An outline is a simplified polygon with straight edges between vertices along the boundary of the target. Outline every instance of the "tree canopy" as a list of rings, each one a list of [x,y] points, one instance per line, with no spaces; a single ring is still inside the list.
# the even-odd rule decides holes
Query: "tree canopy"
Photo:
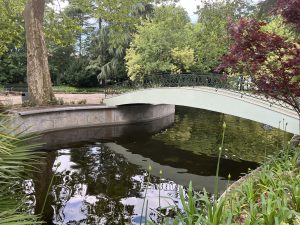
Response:
[[[270,29],[272,22],[269,22],[269,27],[265,28],[268,24],[265,22],[252,19],[246,19],[242,18],[238,23],[233,23],[230,28],[231,34],[234,41],[228,54],[224,57],[223,62],[219,69],[224,69],[229,73],[241,73],[252,76],[259,92],[285,102],[294,108],[300,116],[300,105],[299,101],[300,93],[300,38],[290,30],[288,28]],[[284,1],[278,0],[276,6],[276,12],[280,13],[284,22],[298,28],[300,20],[300,8],[295,8],[300,2],[299,0],[295,0]],[[285,12],[296,13],[292,15]]]
[[[156,7],[153,18],[143,21],[141,25],[137,26],[137,31],[134,35],[130,47],[127,51],[126,58],[128,72],[128,76],[133,80],[140,79],[145,75],[148,75],[154,73],[179,73],[188,71],[193,64],[194,60],[194,51],[189,45],[189,37],[192,29],[186,12],[181,8],[173,6],[166,6],[162,7]]]
[[[22,36],[24,36],[24,31],[22,13],[24,9],[25,5],[25,1],[23,0],[19,0],[11,1],[7,0],[3,0],[1,1],[0,2],[0,25],[1,29],[0,32],[0,55],[1,55],[9,50],[9,46],[13,44],[17,47],[19,47],[23,44],[22,40]]]

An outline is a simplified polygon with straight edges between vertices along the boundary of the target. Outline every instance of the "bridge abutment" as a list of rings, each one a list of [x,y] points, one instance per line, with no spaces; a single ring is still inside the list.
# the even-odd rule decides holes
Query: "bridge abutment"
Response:
[[[136,105],[114,106],[83,106],[71,107],[69,106],[52,108],[19,110],[9,111],[13,114],[11,122],[11,126],[16,129],[16,132],[37,133],[43,133],[47,132],[71,129],[91,127],[108,126],[132,124],[147,122],[162,118],[171,115],[175,113],[175,106],[162,104],[158,105],[140,104],[134,104]]]

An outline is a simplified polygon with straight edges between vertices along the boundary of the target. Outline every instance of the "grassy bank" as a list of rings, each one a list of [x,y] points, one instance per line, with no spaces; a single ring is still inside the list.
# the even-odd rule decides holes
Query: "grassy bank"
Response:
[[[102,87],[77,87],[65,86],[61,85],[63,86],[53,86],[53,88],[54,92],[67,93],[104,93],[104,88]]]
[[[181,195],[182,202],[184,206],[184,212],[178,212],[177,218],[164,224],[194,224],[217,225],[221,224],[240,225],[254,225],[258,224],[267,225],[300,225],[300,148],[287,147],[282,152],[268,160],[266,163],[261,166],[261,169],[248,178],[237,187],[218,200],[213,200],[213,198],[208,196],[205,191],[201,193],[193,193],[191,188]]]

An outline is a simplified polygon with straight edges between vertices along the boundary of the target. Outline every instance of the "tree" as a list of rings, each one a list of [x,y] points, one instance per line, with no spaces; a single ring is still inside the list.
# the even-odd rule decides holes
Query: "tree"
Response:
[[[289,24],[292,24],[296,29],[300,30],[300,0],[277,0],[276,8],[276,12],[280,14],[284,19],[285,17],[285,22]]]
[[[103,84],[109,80],[117,81],[119,80],[123,80],[127,78],[124,59],[125,54],[125,50],[128,45],[127,41],[121,44],[117,48],[113,48],[109,40],[111,36],[111,30],[109,26],[106,26],[95,32],[91,39],[90,46],[88,49],[89,64],[87,68],[90,72],[94,73]],[[125,33],[121,34],[122,35],[126,35],[129,39],[131,34]]]
[[[0,34],[1,39],[0,44],[0,77],[2,83],[13,83],[26,82],[26,66],[27,62],[26,55],[27,50],[25,37],[24,18],[23,14],[26,0],[17,0],[13,1],[9,0],[4,0],[0,2],[0,15],[1,13],[0,22],[1,27]],[[72,47],[75,41],[74,31],[78,31],[77,21],[70,18],[62,11],[55,11],[50,4],[45,6],[45,13],[43,25],[47,47],[49,49],[50,63],[50,69],[52,77],[59,81],[60,76],[62,72],[67,65],[66,61],[71,59],[65,54],[64,57],[59,57],[64,53],[70,52],[70,47]]]
[[[299,103],[300,91],[300,42],[293,43],[286,38],[273,33],[265,32],[262,28],[267,24],[264,22],[259,22],[253,19],[251,20],[242,19],[236,24],[232,24],[230,29],[234,42],[228,55],[223,58],[223,63],[218,69],[225,69],[225,71],[238,72],[242,72],[247,74],[253,76],[259,92],[284,102],[293,107],[300,116],[300,107]]]
[[[45,7],[45,0],[28,0],[26,5],[24,14],[26,35],[28,64],[27,69],[29,92],[29,96],[32,102],[39,105],[46,104],[54,98],[54,95],[52,90],[49,70],[46,45],[42,27]],[[137,10],[135,8],[142,6],[142,3],[147,3],[151,1],[147,0],[141,1],[137,0],[109,1],[87,0],[80,1],[78,0],[73,0],[69,2],[85,12],[90,12],[93,17],[98,19],[102,19],[113,27],[115,31],[121,30],[122,31],[128,29],[128,26],[139,20],[137,18],[130,15]],[[118,43],[123,43],[123,40],[116,36],[110,40],[114,46],[118,46]]]
[[[73,44],[68,46],[53,46],[49,47],[49,65],[51,77],[52,80],[55,85],[60,85],[64,79],[66,72],[70,66],[74,61],[74,56],[75,52]]]
[[[145,75],[149,75],[155,73],[175,73],[188,72],[194,63],[194,52],[191,46],[190,39],[192,30],[192,26],[190,23],[186,12],[181,8],[173,6],[162,6],[155,9],[153,18],[143,21],[142,25],[137,26],[137,32],[134,36],[129,48],[126,53],[126,64],[128,72],[128,76],[133,80],[142,80]]]
[[[88,57],[81,56],[83,57],[76,57],[72,59],[72,61],[69,66],[66,70],[63,79],[62,79],[64,84],[65,83],[72,86],[79,87],[94,87],[96,82],[97,83],[98,83],[97,76],[96,74],[89,71],[87,69],[89,62],[87,58]]]
[[[23,0],[16,0],[12,1],[6,0],[1,0],[0,3],[0,28],[1,26],[0,33],[0,55],[1,55],[9,50],[9,45],[10,47],[12,43],[13,44],[17,47],[23,46],[22,45],[22,38],[21,38],[24,31],[22,24],[23,23],[21,15],[25,5]]]
[[[88,9],[82,8],[81,8],[77,5],[73,5],[71,0],[70,3],[63,12],[62,15],[64,15],[71,21],[77,25],[76,29],[73,29],[73,34],[75,34],[76,41],[77,41],[75,50],[76,50],[79,55],[79,56],[87,54],[86,53],[86,49],[88,46],[89,41],[90,43],[90,37],[92,33],[95,29],[95,24],[91,23],[92,18],[91,13]]]
[[[276,4],[277,0],[265,0],[258,2],[256,9],[257,8],[256,18],[262,20],[260,19],[265,19],[269,17],[271,14],[271,12],[274,8]]]
[[[24,41],[24,46],[20,47],[18,47],[11,45],[7,46],[8,50],[0,56],[0,83],[4,84],[9,83],[24,83],[26,80],[26,66],[27,62],[26,60],[26,56],[25,39]]]
[[[99,30],[96,31],[91,35],[90,46],[87,50],[88,51],[89,61],[88,71],[96,74],[102,85],[107,81],[114,81],[114,82],[123,80],[127,78],[127,76],[124,58],[128,47],[136,30],[135,26],[140,24],[142,19],[145,19],[153,17],[154,11],[154,3],[165,3],[165,0],[156,1],[150,0],[145,0],[137,2],[131,1],[134,7],[128,7],[129,2],[125,1],[121,1],[125,10],[120,13],[128,19],[121,23],[112,22],[116,19],[111,14],[107,16],[100,14],[92,8],[86,10],[99,19]],[[105,7],[104,11],[108,12],[113,11],[115,7]],[[94,1],[96,6],[100,1]]]
[[[227,53],[230,47],[232,41],[228,29],[228,24],[229,20],[236,21],[243,16],[248,16],[252,11],[252,5],[247,2],[249,1],[241,0],[227,1],[205,0],[202,7],[198,9],[197,13],[199,17],[198,21],[194,29],[193,35],[196,60],[195,70],[199,72],[212,72],[220,64],[222,60],[222,56]]]
[[[272,19],[272,20],[262,27],[262,31],[275,34],[281,37],[283,37],[287,39],[287,41],[293,42],[297,40],[298,36],[293,27],[286,23],[285,22],[282,16],[278,15],[274,16],[273,14]]]
[[[137,11],[143,11],[146,4],[151,2],[154,0],[123,0],[113,1],[91,0],[70,0],[70,4],[74,7],[80,9],[85,12],[89,14],[93,18],[98,19],[101,23],[104,22],[109,25],[115,33],[117,34],[111,37],[110,42],[113,46],[113,47],[117,47],[124,42],[124,37],[119,37],[119,34],[127,30],[131,27],[138,23],[140,19],[139,17],[133,16]]]
[[[24,14],[26,35],[27,53],[27,74],[28,90],[30,101],[37,105],[45,105],[54,99],[54,94],[52,89],[52,85],[50,75],[48,63],[48,53],[47,49],[44,35],[43,30],[43,22],[45,6],[45,0],[28,0],[26,4]]]

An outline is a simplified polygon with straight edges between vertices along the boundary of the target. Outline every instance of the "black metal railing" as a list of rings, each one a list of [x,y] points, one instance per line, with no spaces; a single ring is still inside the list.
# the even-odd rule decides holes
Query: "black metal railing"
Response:
[[[147,76],[141,81],[127,81],[108,86],[105,89],[105,97],[113,95],[118,95],[123,93],[141,89],[153,88],[166,87],[207,87],[215,88],[217,92],[220,89],[224,89],[236,93],[240,94],[241,99],[245,96],[261,100],[270,104],[270,106],[274,105],[286,108],[293,109],[291,106],[283,102],[257,93],[255,84],[252,81],[250,77],[246,78],[242,76],[237,77],[227,77],[223,75],[219,74],[157,74],[153,75]]]
[[[216,87],[223,88],[221,87],[227,84],[222,80],[222,76],[217,74],[204,75],[190,74],[180,74],[176,75],[164,74],[158,74],[154,75],[147,76],[141,81],[127,81],[120,83],[115,84],[105,87],[105,94],[107,95],[114,94],[118,94],[138,89],[154,88],[159,87],[181,87],[188,86],[188,87],[203,86]]]

